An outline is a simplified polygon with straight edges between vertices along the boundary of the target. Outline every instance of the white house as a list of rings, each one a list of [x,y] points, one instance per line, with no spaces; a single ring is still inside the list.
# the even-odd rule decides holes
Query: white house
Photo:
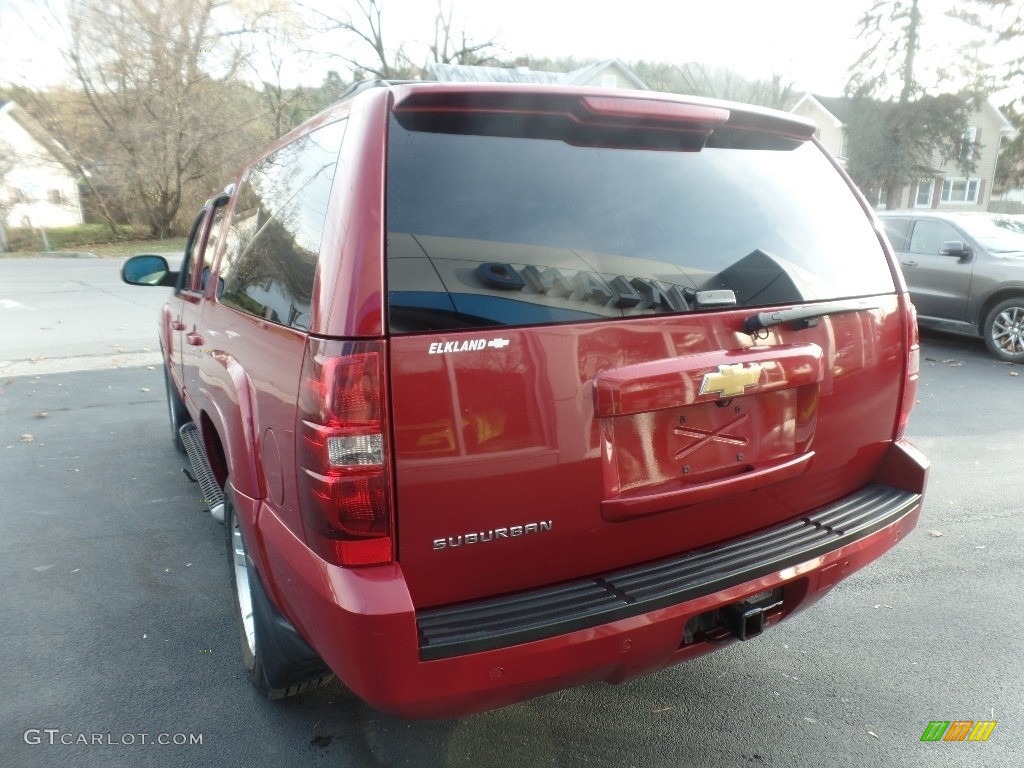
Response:
[[[921,179],[915,184],[901,190],[899,199],[888,204],[890,208],[921,208],[955,210],[988,210],[994,184],[996,164],[1003,138],[1014,134],[1013,127],[997,107],[986,99],[971,113],[968,133],[965,137],[965,143],[974,148],[975,171],[967,177],[954,163],[942,163],[936,158],[937,173],[935,177]],[[846,158],[845,130],[856,102],[846,97],[826,97],[805,93],[790,111],[813,121],[818,126],[817,135],[825,148],[845,166]],[[862,190],[872,203],[880,207],[887,207],[883,192]]]
[[[55,227],[72,226],[83,222],[82,206],[77,182],[80,177],[77,167],[66,150],[43,129],[41,125],[13,101],[0,103],[0,152],[5,155],[0,160],[0,211],[6,214],[2,222],[9,228],[26,227]]]

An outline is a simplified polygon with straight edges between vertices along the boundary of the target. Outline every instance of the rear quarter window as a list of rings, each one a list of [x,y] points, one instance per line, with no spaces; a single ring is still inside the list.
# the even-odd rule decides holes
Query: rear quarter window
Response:
[[[315,275],[330,194],[346,121],[340,121],[323,127],[285,146],[255,165],[247,175],[238,193],[219,272],[218,296],[221,303],[281,325],[307,330]]]
[[[739,306],[751,307],[832,300],[895,292],[892,277],[873,228],[849,187],[815,145],[807,143],[781,150],[776,142],[748,140],[740,147],[709,146],[700,151],[664,151],[571,145],[558,139],[411,130],[394,114],[390,121],[387,200],[389,323],[393,332],[551,323],[691,311],[695,291],[732,290]]]

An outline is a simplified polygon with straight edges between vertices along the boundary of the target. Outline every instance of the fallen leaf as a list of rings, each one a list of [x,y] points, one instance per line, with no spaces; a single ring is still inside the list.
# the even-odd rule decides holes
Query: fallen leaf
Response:
[[[984,545],[974,547],[978,550],[983,550],[987,547]]]
[[[22,442],[33,442],[35,439],[33,435],[29,434],[22,434],[19,439]]]
[[[942,532],[933,529],[933,530],[928,531],[932,537],[941,537],[943,536]]]
[[[871,736],[875,738],[875,739],[879,739],[879,737],[874,732],[870,731],[866,732]]]
[[[48,416],[48,412],[42,411],[37,411],[34,415],[35,417],[40,419],[45,418]]]
[[[150,392],[151,390],[151,388],[147,387],[142,387],[141,390],[143,392]]]
[[[1019,376],[1019,373],[1015,371],[1010,371],[1009,374],[1010,376],[1014,376],[1015,377]]]

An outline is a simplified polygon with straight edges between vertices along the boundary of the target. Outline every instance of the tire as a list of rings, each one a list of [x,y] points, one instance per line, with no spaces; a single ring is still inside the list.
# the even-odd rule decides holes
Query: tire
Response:
[[[985,342],[989,350],[995,357],[1007,362],[1024,363],[1024,297],[1016,297],[997,304],[990,312],[985,321],[983,332]]]
[[[334,676],[319,657],[297,633],[290,623],[279,613],[270,601],[246,548],[244,537],[236,514],[229,480],[225,488],[225,525],[229,572],[234,611],[240,635],[243,667],[251,684],[269,700],[281,699],[317,688],[333,680]]]
[[[180,428],[191,420],[184,404],[180,397],[171,385],[170,376],[164,363],[163,369],[165,385],[165,390],[171,429],[172,444],[181,455],[186,453],[180,434]]]

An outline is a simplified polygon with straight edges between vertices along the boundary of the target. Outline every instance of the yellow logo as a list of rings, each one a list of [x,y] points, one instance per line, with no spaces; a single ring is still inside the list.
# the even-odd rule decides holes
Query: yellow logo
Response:
[[[755,386],[760,380],[762,369],[761,364],[753,363],[748,366],[740,364],[720,365],[717,372],[711,372],[704,375],[699,394],[703,395],[716,393],[721,397],[731,397],[744,394],[747,387]]]

